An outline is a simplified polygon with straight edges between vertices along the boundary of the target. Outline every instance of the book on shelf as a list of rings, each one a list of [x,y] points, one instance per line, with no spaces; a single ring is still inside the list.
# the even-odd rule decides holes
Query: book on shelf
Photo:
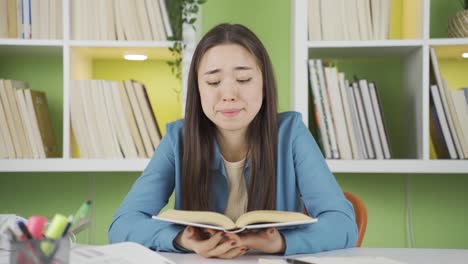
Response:
[[[388,129],[387,129],[383,112],[382,103],[375,82],[369,82],[369,86],[373,110],[376,116],[376,119],[378,130],[379,135],[383,150],[383,154],[385,159],[391,159],[391,152],[389,143],[388,132],[387,134]]]
[[[337,66],[329,65],[324,66],[320,59],[311,59],[309,63],[309,84],[314,106],[315,125],[318,129],[321,144],[324,152],[324,156],[328,159],[391,159],[391,153],[382,105],[378,95],[378,90],[374,82],[363,79],[357,79],[351,84],[346,78],[344,73],[338,72]]]
[[[434,125],[437,130],[432,130],[435,132],[434,139],[436,140],[435,145],[438,157],[444,159],[444,158],[457,159],[458,157],[455,148],[454,142],[449,129],[447,118],[444,112],[441,99],[437,85],[431,85],[430,89],[432,101],[431,102],[435,111],[432,114],[434,115],[432,120],[434,123]],[[445,147],[445,151],[441,152],[441,147]]]
[[[441,106],[440,97],[438,97],[438,90],[436,85],[431,85],[430,93],[430,135],[433,142],[434,148],[438,159],[447,159],[451,158],[451,154],[449,154],[449,148],[444,133],[447,133],[448,129],[448,126],[445,121],[443,126],[441,117],[445,116],[437,114],[439,113]],[[454,150],[452,146],[452,155],[454,155]]]
[[[375,110],[379,110],[373,108],[373,105],[370,93],[370,84],[366,79],[362,79],[358,81],[358,85],[360,90],[363,104],[363,106],[370,135],[371,145],[375,148],[373,148],[375,155],[375,159],[382,159],[384,158],[382,145],[380,141],[379,132],[377,126],[376,114]]]
[[[314,107],[312,108],[315,110],[314,114],[316,127],[318,127],[320,138],[321,146],[322,146],[325,158],[329,159],[332,158],[328,133],[326,125],[324,110],[323,101],[320,91],[317,70],[317,68],[315,64],[315,60],[309,60],[309,77],[311,93],[312,94]]]
[[[453,102],[454,114],[456,120],[455,122],[459,128],[456,132],[459,133],[459,137],[461,142],[465,160],[468,156],[468,103],[465,99],[463,89],[456,90],[450,91],[450,96]],[[468,89],[465,89],[465,93],[468,90]]]
[[[359,86],[358,82],[353,82],[350,87],[352,89],[354,97],[357,110],[357,115],[358,119],[357,121],[359,124],[362,135],[365,151],[366,149],[366,159],[375,159],[375,151],[372,145],[368,122],[365,111],[362,96],[362,92]]]
[[[468,150],[465,145],[462,131],[461,130],[461,126],[458,122],[458,117],[454,107],[454,103],[451,95],[451,91],[447,79],[442,79],[443,88],[443,92],[447,102],[447,106],[446,113],[451,117],[452,123],[451,130],[453,131],[453,135],[456,151],[460,159],[467,159],[468,157],[464,152],[468,152]],[[465,146],[465,151],[463,150]]]
[[[145,41],[164,41],[174,36],[165,0],[142,0],[138,1],[128,0],[108,0],[104,1],[84,0],[71,0],[71,35],[73,40],[92,40]]]
[[[0,38],[42,39],[61,39],[63,28],[62,24],[63,0],[0,0]]]
[[[352,159],[352,151],[351,151],[346,122],[344,114],[343,106],[338,79],[338,72],[336,67],[331,66],[324,68],[328,93],[330,100],[332,119],[335,126],[336,136],[339,154],[340,159]]]
[[[465,154],[468,150],[464,147],[466,138],[463,135],[461,124],[458,124],[457,112],[455,111],[450,89],[447,81],[443,79],[439,67],[436,50],[434,48],[430,48],[430,60],[431,64],[430,83],[430,93],[435,110],[435,117],[430,121],[434,122],[438,121],[438,125],[440,125],[440,130],[432,128],[431,133],[441,132],[444,141],[443,144],[439,142],[434,142],[438,158],[462,159],[466,159],[468,158]],[[440,135],[435,135],[432,137],[436,140],[441,140]],[[441,151],[444,146],[446,147],[446,151]],[[437,124],[432,126],[437,127]]]
[[[352,128],[354,131],[354,135],[357,145],[356,147],[359,155],[355,156],[355,159],[366,159],[368,158],[364,139],[364,135],[361,126],[359,118],[357,106],[353,88],[351,83],[350,85],[348,80],[345,80],[345,89],[350,107],[349,106],[350,114],[350,120],[352,124]]]
[[[468,105],[468,88],[462,88],[462,89],[464,92],[466,102]]]
[[[46,93],[30,89],[29,84],[23,81],[11,80],[5,80],[1,79],[0,84],[0,121],[3,124],[0,130],[0,136],[2,139],[5,151],[0,154],[3,158],[37,158],[56,157],[59,155],[54,132],[48,108]]]
[[[328,41],[341,40],[383,40],[389,38],[390,26],[391,4],[391,0],[308,0],[308,30],[309,40],[314,41],[319,41],[324,40]]]
[[[315,223],[319,219],[297,212],[266,210],[261,210],[251,211],[243,214],[235,221],[224,215],[216,212],[206,211],[194,211],[170,209],[152,217],[153,219],[189,226],[193,226],[218,230],[231,233],[238,233],[245,230],[266,228],[273,227],[282,227],[295,226]]]
[[[145,86],[141,83],[133,80],[121,81],[89,80],[77,80],[72,82],[70,93],[70,106],[72,131],[82,158],[150,158],[162,138]]]
[[[336,137],[336,129],[333,120],[330,104],[330,96],[328,91],[327,86],[325,75],[324,66],[321,59],[317,59],[319,60],[315,60],[315,63],[317,71],[319,83],[319,90],[321,99],[322,99],[326,125],[327,132],[329,136],[330,148],[331,154],[331,158],[336,159],[340,159],[339,152]]]

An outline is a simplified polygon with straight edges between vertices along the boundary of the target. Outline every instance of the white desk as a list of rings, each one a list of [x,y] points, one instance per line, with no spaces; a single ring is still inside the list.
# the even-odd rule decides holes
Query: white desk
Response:
[[[352,248],[350,249],[338,250],[313,254],[313,256],[332,256],[337,257],[358,256],[385,257],[404,262],[408,264],[468,264],[468,250],[442,249],[414,249],[404,248],[400,249],[380,248]],[[259,258],[281,258],[277,256],[263,255],[246,255],[234,260],[208,259],[192,254],[161,253],[166,257],[172,260],[176,263],[187,264],[197,263],[202,264],[220,263],[225,264],[257,264]],[[301,255],[291,256],[294,257],[298,257]]]
[[[357,256],[385,257],[404,262],[408,264],[468,264],[468,250],[442,249],[409,249],[405,248],[401,249],[373,248],[351,248],[353,249],[338,250],[313,254],[313,256],[332,256],[336,257]],[[283,257],[267,255],[246,255],[233,260],[207,259],[194,254],[160,253],[164,256],[172,260],[178,264],[195,264],[193,263],[202,264],[220,263],[225,264],[257,264],[259,258],[270,258],[277,259]],[[0,249],[0,264],[8,263],[9,252]],[[297,255],[292,257],[305,256],[303,255]]]

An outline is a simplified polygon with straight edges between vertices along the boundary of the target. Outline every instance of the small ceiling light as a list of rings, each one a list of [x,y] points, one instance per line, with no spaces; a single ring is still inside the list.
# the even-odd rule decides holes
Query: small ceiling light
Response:
[[[124,57],[124,59],[128,60],[137,61],[143,61],[147,59],[147,56],[143,54],[125,54]]]
[[[466,52],[462,54],[463,59],[464,58],[468,58],[468,52]]]

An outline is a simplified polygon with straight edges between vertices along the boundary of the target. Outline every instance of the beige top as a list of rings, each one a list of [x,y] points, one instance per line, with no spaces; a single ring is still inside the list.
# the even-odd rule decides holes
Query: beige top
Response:
[[[245,182],[243,173],[244,171],[245,157],[243,160],[236,162],[228,162],[223,158],[227,174],[229,190],[229,193],[227,205],[224,214],[230,218],[234,221],[236,221],[238,217],[246,212],[247,208],[248,196]]]

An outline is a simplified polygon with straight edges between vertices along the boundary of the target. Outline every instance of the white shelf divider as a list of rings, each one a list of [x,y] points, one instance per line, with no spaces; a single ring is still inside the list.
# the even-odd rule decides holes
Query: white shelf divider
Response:
[[[0,172],[100,172],[142,172],[145,168],[151,159],[72,159],[53,158],[49,159],[0,159]],[[405,174],[448,174],[446,173],[464,174],[468,173],[468,162],[463,160],[431,160],[410,159],[406,160],[325,160],[333,173],[348,173],[365,174],[369,173],[390,174],[398,173]]]
[[[144,47],[151,48],[168,48],[173,46],[174,42],[172,41],[111,41],[89,40],[70,40],[70,46],[75,47],[110,47],[108,48],[115,47],[139,47],[146,48]]]
[[[308,99],[307,95],[308,83],[307,63],[308,59],[307,38],[308,40],[307,23],[307,0],[293,0],[292,15],[293,20],[292,27],[292,44],[291,42],[292,50],[291,74],[292,86],[291,84],[292,100],[291,105],[293,106],[293,110],[301,113],[304,123],[308,125],[309,114],[308,107]],[[304,93],[304,88],[307,91]]]
[[[423,40],[370,40],[366,41],[308,41],[308,48],[338,48],[343,47],[347,48],[360,47],[417,47],[423,45]]]
[[[468,173],[468,162],[465,160],[431,160],[410,159],[406,160],[327,160],[327,163],[332,172],[337,173],[380,173],[384,174],[391,173],[414,174],[440,174],[455,173],[464,174]]]
[[[0,45],[24,46],[54,46],[59,47],[63,46],[63,40],[52,40],[32,39],[12,39],[0,38]]]
[[[468,38],[442,38],[440,39],[432,39],[428,40],[428,44],[432,46],[436,46],[453,45],[468,45]]]
[[[49,159],[0,159],[0,172],[120,172],[143,171],[150,159],[73,159],[51,158]]]

